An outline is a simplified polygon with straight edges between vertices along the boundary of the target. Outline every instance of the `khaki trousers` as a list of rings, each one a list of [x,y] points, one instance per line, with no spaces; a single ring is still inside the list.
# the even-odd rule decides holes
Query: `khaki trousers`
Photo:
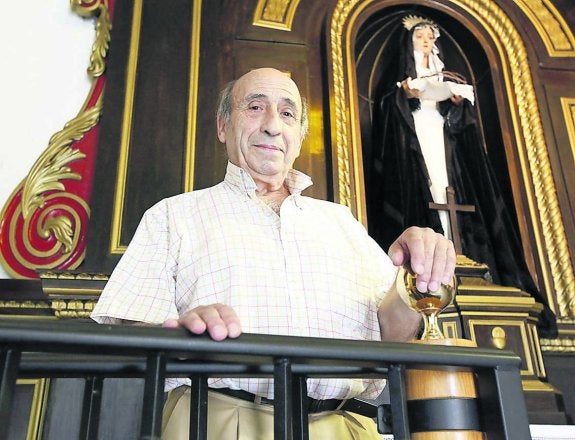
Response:
[[[272,440],[274,431],[273,407],[245,401],[215,392],[209,391],[208,396],[208,440]],[[370,418],[353,413],[338,411],[309,414],[309,440],[381,440],[382,436],[377,431],[375,422]],[[186,385],[170,391],[164,409],[162,433],[162,440],[188,440],[189,436],[190,402],[190,388]]]

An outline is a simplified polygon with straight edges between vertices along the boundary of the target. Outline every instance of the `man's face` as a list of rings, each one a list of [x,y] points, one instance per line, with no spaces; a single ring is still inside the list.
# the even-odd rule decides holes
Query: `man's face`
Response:
[[[245,170],[257,181],[278,177],[283,181],[300,152],[302,139],[301,134],[302,101],[297,86],[287,75],[274,69],[265,68],[252,71],[240,78],[235,84],[232,92],[230,121],[218,120],[218,137],[221,142],[225,143],[230,161]]]
[[[433,31],[431,27],[426,26],[422,28],[415,30],[413,34],[413,41],[414,49],[417,50],[425,55],[429,55],[433,48],[436,39]]]

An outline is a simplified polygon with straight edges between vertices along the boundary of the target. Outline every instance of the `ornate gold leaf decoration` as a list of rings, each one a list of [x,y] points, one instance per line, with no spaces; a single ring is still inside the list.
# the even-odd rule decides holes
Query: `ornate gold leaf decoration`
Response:
[[[254,13],[253,25],[256,26],[264,27],[287,31],[291,31],[293,20],[299,1],[300,0],[259,0]]]
[[[499,7],[492,0],[451,0],[453,4],[466,10],[489,32],[498,48],[502,60],[508,63],[503,65],[509,98],[514,111],[514,125],[524,180],[533,182],[533,193],[527,187],[527,194],[532,217],[534,221],[538,253],[544,273],[543,279],[548,295],[554,292],[557,300],[559,316],[575,316],[575,281],[554,183],[532,80],[529,69],[523,68],[528,65],[527,53],[522,40],[514,25]],[[340,203],[352,207],[352,192],[351,167],[357,168],[357,164],[350,161],[350,152],[357,159],[361,141],[350,136],[350,131],[358,132],[358,127],[352,127],[349,108],[353,109],[351,94],[346,88],[346,78],[354,79],[352,55],[344,51],[343,47],[353,47],[353,42],[343,40],[348,37],[343,31],[351,26],[348,22],[352,9],[354,20],[359,14],[359,7],[374,6],[370,0],[339,0],[333,13],[330,28],[330,36],[333,76],[333,97],[338,180],[337,194]],[[361,187],[358,174],[354,172],[355,188]],[[547,255],[543,254],[541,246],[545,247]],[[521,144],[521,139],[525,139],[525,148]],[[540,222],[540,230],[536,222],[538,217]],[[554,304],[553,298],[549,298],[549,303]],[[347,73],[343,63],[347,62]]]
[[[104,60],[109,46],[111,23],[107,0],[70,0],[71,8],[80,15],[86,17],[97,15],[96,38],[92,48],[88,73],[92,80],[92,87],[79,114],[65,125],[63,129],[52,136],[46,148],[34,164],[25,180],[21,183],[3,209],[1,223],[2,233],[0,262],[13,277],[35,278],[38,269],[57,268],[73,269],[81,263],[84,257],[86,228],[90,212],[88,204],[84,199],[90,194],[89,181],[93,157],[84,160],[96,143],[93,137],[81,141],[98,123],[102,108]],[[68,191],[63,181],[82,181],[87,176],[87,182],[73,183]]]
[[[100,101],[97,105],[83,112],[65,125],[61,131],[53,135],[49,142],[48,146],[32,167],[24,184],[22,198],[22,214],[24,219],[28,219],[34,211],[44,206],[44,193],[54,190],[62,192],[65,188],[60,180],[69,179],[80,180],[80,175],[72,171],[67,165],[71,162],[84,158],[84,154],[77,149],[69,148],[72,143],[81,139],[98,121],[102,106]]]
[[[515,4],[521,8],[524,13],[528,16],[543,41],[550,56],[555,57],[571,57],[575,56],[575,38],[570,28],[556,9],[550,0],[515,0]]]
[[[109,44],[111,37],[111,32],[112,26],[107,1],[101,2],[93,2],[87,3],[81,0],[71,0],[71,8],[81,16],[88,17],[97,14],[98,18],[96,24],[96,36],[92,48],[90,59],[90,65],[87,70],[89,75],[94,78],[101,76],[104,72],[106,67],[105,60],[109,48]]]

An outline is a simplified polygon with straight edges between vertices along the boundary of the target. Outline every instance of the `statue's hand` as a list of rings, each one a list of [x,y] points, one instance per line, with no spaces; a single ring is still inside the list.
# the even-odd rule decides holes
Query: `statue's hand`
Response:
[[[452,102],[456,105],[460,105],[464,100],[465,98],[460,95],[455,95],[450,98]]]
[[[415,98],[419,98],[421,91],[417,89],[413,88],[413,89],[409,87],[408,80],[410,79],[406,79],[401,82],[401,85],[406,95],[409,99]]]

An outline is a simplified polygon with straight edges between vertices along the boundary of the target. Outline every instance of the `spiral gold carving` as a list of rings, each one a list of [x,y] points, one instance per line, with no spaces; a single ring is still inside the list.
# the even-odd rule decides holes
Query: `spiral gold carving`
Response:
[[[532,180],[536,205],[532,199],[533,195],[527,191],[532,218],[539,218],[542,232],[536,231],[539,255],[544,271],[544,281],[548,292],[555,292],[560,316],[575,316],[575,281],[554,183],[532,80],[528,66],[527,53],[521,37],[513,24],[500,8],[491,0],[450,0],[452,4],[467,10],[486,30],[492,37],[499,50],[501,59],[508,62],[510,76],[505,72],[509,99],[515,107],[518,119],[515,126],[518,142],[525,139],[525,152],[518,146],[525,180]],[[350,167],[350,151],[359,151],[360,145],[349,145],[353,140],[350,135],[351,125],[349,110],[352,101],[346,92],[345,78],[354,78],[352,63],[348,60],[346,73],[344,68],[345,56],[343,48],[354,43],[346,40],[346,30],[352,27],[360,7],[373,6],[373,0],[339,0],[335,8],[330,26],[332,64],[333,66],[335,138],[337,148],[338,194],[340,203],[351,206],[352,181]],[[550,275],[554,283],[551,287],[545,261],[548,260]],[[542,254],[540,233],[548,256]],[[356,8],[350,21],[350,13]]]
[[[330,35],[332,47],[332,58],[334,90],[334,99],[336,126],[336,141],[337,158],[339,203],[351,208],[351,185],[349,151],[348,118],[347,109],[349,100],[346,95],[345,88],[345,79],[342,43],[344,26],[346,23],[348,15],[357,2],[357,0],[339,0],[333,13],[330,31]]]

